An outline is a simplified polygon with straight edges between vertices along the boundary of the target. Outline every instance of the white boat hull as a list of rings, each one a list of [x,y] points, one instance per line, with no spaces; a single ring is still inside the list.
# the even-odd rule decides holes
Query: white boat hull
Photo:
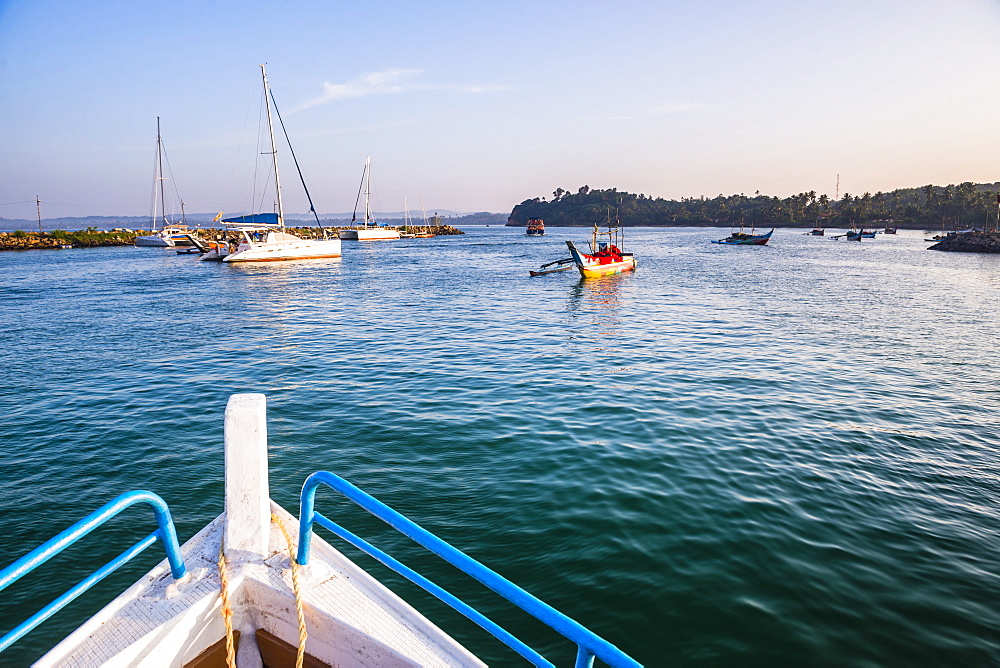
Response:
[[[383,240],[400,239],[400,231],[391,229],[370,227],[371,228],[360,228],[356,229],[352,228],[339,230],[338,235],[340,239],[355,240]]]
[[[341,256],[341,239],[309,240],[305,238],[294,241],[265,242],[248,244],[244,243],[239,246],[236,251],[225,256],[222,260],[227,263],[240,262],[262,262],[306,259],[335,258]]]
[[[134,243],[135,246],[153,247],[170,247],[174,245],[173,241],[171,239],[158,236],[136,236]]]

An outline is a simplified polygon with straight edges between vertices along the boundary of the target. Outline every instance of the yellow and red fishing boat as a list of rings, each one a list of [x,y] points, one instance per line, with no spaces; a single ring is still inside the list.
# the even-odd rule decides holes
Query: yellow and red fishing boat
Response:
[[[567,240],[567,245],[574,261],[582,277],[587,278],[592,278],[632,271],[636,269],[636,261],[633,253],[621,251],[622,235],[618,227],[608,227],[607,232],[600,232],[595,224],[591,242],[591,253],[582,253],[576,247],[573,241]],[[598,238],[607,236],[607,241]]]

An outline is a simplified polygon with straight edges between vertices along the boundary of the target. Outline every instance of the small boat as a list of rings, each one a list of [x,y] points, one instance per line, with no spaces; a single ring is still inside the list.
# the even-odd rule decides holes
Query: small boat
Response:
[[[398,239],[402,236],[396,228],[378,224],[371,215],[370,204],[370,187],[371,173],[369,156],[366,160],[362,178],[362,186],[364,190],[364,198],[365,206],[363,223],[360,227],[356,223],[357,207],[352,216],[352,227],[341,229],[338,233],[340,239],[351,240],[383,240]]]
[[[811,235],[816,236],[825,236],[825,223],[829,217],[829,213],[822,213],[817,216],[816,221],[815,227],[810,233]]]
[[[541,236],[545,234],[544,221],[540,218],[528,218],[526,229],[526,234],[530,236]]]
[[[274,99],[270,92],[264,65],[261,65],[265,106],[267,118],[273,164],[277,213],[262,213],[246,215],[222,220],[223,224],[240,235],[240,241],[234,249],[226,249],[226,254],[220,258],[223,251],[220,245],[216,253],[204,253],[202,260],[221,260],[227,263],[276,261],[341,257],[341,243],[339,238],[328,238],[325,230],[319,220],[307,189],[306,194],[318,226],[323,229],[324,239],[304,239],[288,232],[285,227],[278,166],[278,155],[274,137],[271,110]]]
[[[191,232],[186,225],[173,224],[167,219],[164,180],[168,180],[163,174],[163,155],[164,151],[160,129],[160,118],[157,116],[157,151],[154,172],[154,191],[152,199],[151,234],[137,236],[134,241],[134,246],[147,247],[170,247],[189,244],[185,237]],[[157,230],[158,222],[162,227]],[[157,189],[160,195],[157,199]]]
[[[862,238],[862,230],[852,229],[842,234],[836,235],[831,236],[832,239],[837,240],[841,238],[845,238],[850,241],[860,241]]]
[[[739,232],[733,232],[729,237],[719,240],[714,240],[711,242],[715,244],[732,245],[766,245],[774,231],[774,229],[765,234],[758,235]]]
[[[583,278],[593,278],[633,271],[636,267],[636,260],[633,253],[620,250],[621,238],[620,228],[609,224],[607,232],[600,232],[596,224],[593,231],[591,241],[591,254],[580,253],[571,239],[566,241],[573,260]],[[608,236],[607,241],[598,238],[602,236]]]
[[[559,272],[566,271],[574,268],[575,264],[575,260],[571,257],[547,263],[541,265],[538,270],[529,270],[529,276],[539,276]]]
[[[135,504],[150,505],[158,528],[0,638],[1,652],[153,543],[161,543],[168,557],[41,657],[34,666],[279,666],[486,666],[478,657],[314,532],[321,526],[423,588],[489,632],[535,666],[552,666],[549,660],[464,601],[317,510],[316,490],[342,495],[550,627],[577,647],[575,666],[591,666],[595,658],[609,666],[641,668],[640,664],[618,648],[339,476],[320,470],[304,479],[297,518],[269,498],[266,405],[264,394],[237,394],[229,397],[224,420],[224,511],[180,547],[169,507],[160,496],[145,490],[124,493],[0,571],[0,591]]]
[[[422,213],[424,224],[424,229],[428,231],[415,233],[414,238],[431,238],[437,235],[429,230],[433,227],[431,227],[428,222],[426,214],[426,210],[424,204],[423,196],[421,196],[421,201]],[[441,225],[440,219],[439,215],[434,217],[436,227]]]

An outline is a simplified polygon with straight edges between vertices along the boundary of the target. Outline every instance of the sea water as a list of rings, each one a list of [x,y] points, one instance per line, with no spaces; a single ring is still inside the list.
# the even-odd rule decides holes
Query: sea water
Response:
[[[316,469],[338,473],[611,641],[646,665],[982,666],[1000,664],[1000,482],[998,364],[1000,360],[1000,256],[930,252],[918,231],[851,243],[779,228],[766,248],[710,245],[729,229],[625,229],[625,246],[638,257],[638,272],[587,281],[569,271],[531,279],[527,270],[568,255],[564,240],[586,241],[586,228],[548,228],[544,237],[527,237],[520,228],[469,227],[462,236],[380,242],[345,242],[341,259],[244,265],[210,263],[152,247],[0,253],[0,565],[7,564],[121,492],[147,488],[167,499],[184,541],[223,510],[223,407],[234,392],[267,395],[272,498],[295,513],[301,481]],[[576,648],[329,491],[319,493],[318,507],[465,598],[562,665]],[[148,510],[132,509],[0,597],[0,628],[8,629],[153,529]],[[0,656],[1,665],[26,665],[162,558],[158,545]],[[442,605],[329,535],[325,536],[493,665],[517,665],[517,656]]]

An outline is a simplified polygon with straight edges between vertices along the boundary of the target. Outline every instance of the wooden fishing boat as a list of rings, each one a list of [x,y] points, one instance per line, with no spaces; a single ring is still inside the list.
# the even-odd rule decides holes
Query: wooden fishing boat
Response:
[[[732,233],[729,237],[719,240],[714,240],[711,242],[715,244],[732,245],[766,245],[774,231],[773,229],[767,233],[759,235],[736,232]]]
[[[526,234],[530,236],[541,236],[545,234],[544,221],[540,218],[528,218],[526,229]]]
[[[633,253],[620,250],[622,236],[619,227],[609,225],[607,231],[601,233],[595,224],[591,239],[591,250],[589,254],[580,252],[571,240],[566,241],[573,260],[583,278],[594,278],[636,270],[636,260]],[[607,240],[600,238],[606,236]]]
[[[269,498],[266,405],[263,394],[231,395],[225,413],[224,447],[225,511],[180,547],[169,509],[160,496],[144,490],[123,494],[0,572],[0,591],[134,504],[151,505],[158,529],[0,638],[0,652],[153,543],[161,542],[168,557],[43,656],[35,666],[141,666],[150,668],[225,665],[245,667],[306,665],[319,666],[486,666],[474,654],[313,532],[320,525],[433,594],[536,665],[554,664],[471,606],[316,510],[316,491],[322,486],[338,492],[578,645],[576,666],[591,666],[595,657],[609,666],[640,666],[618,648],[333,473],[320,470],[307,478],[300,494],[300,517],[295,517]]]

